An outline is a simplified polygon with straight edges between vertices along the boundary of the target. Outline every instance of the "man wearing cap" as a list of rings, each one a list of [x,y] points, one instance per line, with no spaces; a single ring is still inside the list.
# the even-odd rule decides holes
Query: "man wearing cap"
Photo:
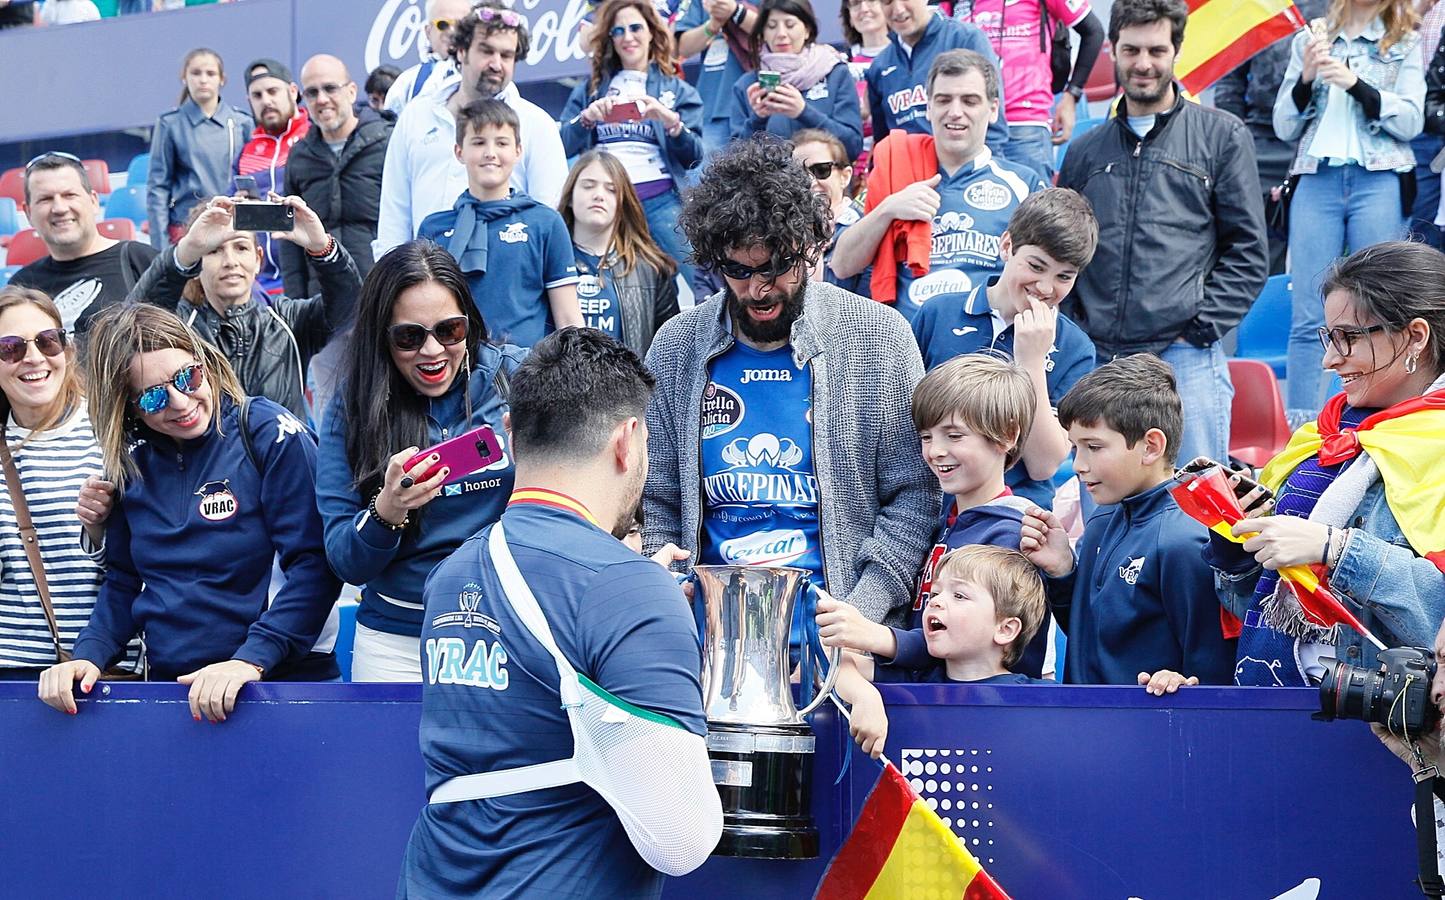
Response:
[[[257,197],[263,199],[274,193],[281,195],[285,193],[285,169],[292,146],[299,142],[309,132],[310,120],[305,109],[298,107],[299,91],[288,68],[276,59],[262,58],[251,63],[245,70],[246,88],[256,128],[237,160],[236,176],[255,178]],[[273,246],[269,233],[256,235],[264,256],[257,282],[267,294],[279,295],[284,288],[278,247]]]
[[[547,112],[522,97],[512,79],[517,60],[526,58],[529,47],[527,18],[493,0],[484,0],[451,28],[452,48],[461,76],[456,84],[430,95],[420,96],[407,105],[398,119],[386,156],[375,256],[414,238],[423,219],[432,213],[448,210],[468,187],[465,169],[455,153],[455,113],[474,100],[492,98],[502,101],[517,114],[520,124],[518,139],[520,155],[509,179],[513,188],[552,208],[556,206],[569,170],[557,123]]]

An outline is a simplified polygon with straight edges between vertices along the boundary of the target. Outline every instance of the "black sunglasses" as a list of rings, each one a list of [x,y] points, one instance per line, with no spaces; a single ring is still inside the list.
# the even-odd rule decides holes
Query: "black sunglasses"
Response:
[[[406,352],[418,351],[425,345],[429,336],[434,336],[441,345],[450,346],[460,343],[467,338],[469,331],[469,321],[466,316],[455,316],[438,321],[430,328],[414,323],[404,323],[393,325],[388,329],[388,338],[395,349]]]
[[[55,357],[63,353],[67,342],[65,329],[53,328],[38,332],[33,339],[26,339],[16,335],[0,337],[0,359],[7,363],[20,363],[28,353],[28,345],[33,343],[42,354],[48,357]]]
[[[1352,354],[1354,342],[1359,339],[1378,332],[1386,330],[1389,326],[1382,324],[1378,324],[1370,326],[1355,328],[1338,327],[1332,328],[1318,328],[1318,334],[1322,345],[1327,351],[1332,346],[1341,357],[1348,357]]]
[[[817,162],[819,163],[806,164],[805,167],[814,178],[819,181],[823,181],[832,175],[834,171],[847,168],[847,164],[832,162]]]
[[[762,276],[766,281],[771,281],[785,274],[797,266],[802,257],[788,256],[779,260],[777,267],[771,266],[771,261],[755,267],[746,265],[727,258],[716,261],[716,267],[725,277],[740,281],[748,280],[756,276]]]

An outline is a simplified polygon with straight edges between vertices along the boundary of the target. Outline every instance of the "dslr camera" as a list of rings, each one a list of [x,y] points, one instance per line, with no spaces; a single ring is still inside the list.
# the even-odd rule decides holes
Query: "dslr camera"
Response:
[[[1334,660],[1320,684],[1321,711],[1313,716],[1316,720],[1353,719],[1382,725],[1392,734],[1411,737],[1425,734],[1433,730],[1440,718],[1439,712],[1431,699],[1431,687],[1437,668],[1432,651],[1420,648],[1407,647],[1387,649],[1379,654],[1375,670],[1356,666]]]

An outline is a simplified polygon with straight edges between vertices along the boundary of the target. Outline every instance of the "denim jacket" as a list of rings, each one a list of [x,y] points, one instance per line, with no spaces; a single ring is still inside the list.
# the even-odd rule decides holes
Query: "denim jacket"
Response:
[[[1383,23],[1377,18],[1354,40],[1338,34],[1331,45],[1331,56],[1346,61],[1357,77],[1380,93],[1380,116],[1371,120],[1357,103],[1354,112],[1364,158],[1361,165],[1368,171],[1406,171],[1415,167],[1414,153],[1408,143],[1422,131],[1425,87],[1423,65],[1418,48],[1418,34],[1407,35],[1382,54],[1378,49],[1385,32]],[[1274,104],[1273,119],[1275,134],[1285,142],[1300,142],[1290,174],[1314,174],[1321,161],[1308,153],[1322,118],[1330,87],[1321,79],[1315,79],[1309,104],[1301,111],[1294,102],[1293,89],[1299,83],[1303,64],[1303,50],[1311,32],[1307,29],[1296,34],[1292,42],[1288,67]]]
[[[703,105],[697,90],[681,78],[663,75],[655,64],[649,64],[646,81],[646,93],[682,117],[683,128],[677,136],[669,136],[660,121],[649,120],[675,186],[680,191],[685,185],[689,171],[701,163],[703,152],[701,133],[703,125]],[[595,91],[590,89],[590,79],[585,79],[574,88],[563,110],[560,131],[565,151],[569,159],[598,146],[596,129],[583,123],[580,116],[581,112],[606,93],[613,73],[609,73],[605,82]]]
[[[179,106],[160,115],[153,131],[147,180],[147,210],[152,245],[159,251],[169,247],[167,225],[183,224],[194,204],[228,192],[234,165],[254,126],[251,115],[223,101],[211,117],[207,117],[193,100],[188,98]]]
[[[1404,536],[1386,500],[1384,481],[1376,481],[1366,492],[1349,523],[1348,539],[1338,565],[1329,572],[1328,584],[1369,629],[1387,645],[1430,647],[1445,615],[1445,576],[1434,564],[1415,553]],[[1251,602],[1262,567],[1240,551],[1226,557],[1215,540],[1205,554],[1215,570],[1215,588],[1222,604],[1242,619]],[[1378,651],[1351,628],[1341,627],[1338,659],[1358,666],[1374,667]],[[1227,560],[1243,560],[1240,566],[1229,565]]]

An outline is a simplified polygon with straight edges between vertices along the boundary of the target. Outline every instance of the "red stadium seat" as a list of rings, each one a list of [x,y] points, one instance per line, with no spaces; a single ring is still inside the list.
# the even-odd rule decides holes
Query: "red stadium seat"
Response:
[[[1264,465],[1284,447],[1290,435],[1278,382],[1272,369],[1266,362],[1250,359],[1229,359],[1228,364],[1234,391],[1231,414],[1230,455],[1257,468]]]
[[[112,192],[108,164],[103,160],[91,159],[81,161],[93,189],[97,194],[106,195]]]
[[[9,245],[6,260],[6,265],[24,265],[49,255],[49,250],[37,233],[34,229],[25,229],[15,235]]]
[[[126,217],[117,219],[105,219],[97,223],[97,230],[104,237],[116,240],[136,241],[136,232],[135,223]]]
[[[18,207],[23,207],[25,203],[24,192],[24,168],[17,167],[4,171],[0,176],[0,197],[8,197],[14,200]]]

